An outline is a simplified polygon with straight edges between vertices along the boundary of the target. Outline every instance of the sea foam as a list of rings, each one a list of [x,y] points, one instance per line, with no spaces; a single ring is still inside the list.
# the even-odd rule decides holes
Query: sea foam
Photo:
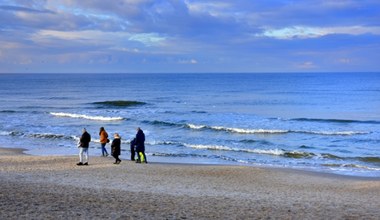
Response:
[[[287,133],[290,131],[286,130],[280,130],[272,129],[274,130],[268,129],[248,129],[238,128],[234,128],[219,126],[214,126],[200,125],[190,124],[186,124],[187,127],[191,129],[197,130],[204,129],[209,129],[217,131],[224,131],[233,133],[248,134],[280,134]]]
[[[257,129],[237,128],[218,126],[197,125],[193,124],[186,124],[186,127],[190,128],[195,130],[208,129],[216,131],[221,131],[233,133],[244,134],[277,134],[298,133],[306,134],[321,135],[328,135],[333,136],[337,135],[344,136],[357,135],[368,134],[371,132],[355,131],[316,131],[298,130],[294,130],[272,129],[260,129],[262,128]]]
[[[243,152],[247,153],[264,154],[274,155],[278,156],[285,155],[286,151],[279,149],[253,149],[235,148],[226,146],[218,145],[205,145],[187,144],[182,144],[186,147],[197,149],[215,150],[228,151]]]
[[[124,118],[120,117],[114,117],[96,116],[92,116],[81,114],[64,113],[62,112],[50,112],[51,115],[59,117],[60,117],[79,118],[91,120],[102,121],[117,121],[124,120]]]

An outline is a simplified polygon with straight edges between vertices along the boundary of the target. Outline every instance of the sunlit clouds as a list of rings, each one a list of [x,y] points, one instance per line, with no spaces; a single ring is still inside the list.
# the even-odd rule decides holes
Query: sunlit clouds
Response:
[[[91,72],[272,72],[283,72],[370,71],[380,71],[380,66],[376,58],[380,51],[380,2],[371,0],[359,1],[348,0],[336,1],[317,0],[312,3],[304,1],[251,1],[171,0],[117,0],[113,1],[93,0],[73,1],[75,0],[33,1],[4,0],[0,4],[0,72]]]

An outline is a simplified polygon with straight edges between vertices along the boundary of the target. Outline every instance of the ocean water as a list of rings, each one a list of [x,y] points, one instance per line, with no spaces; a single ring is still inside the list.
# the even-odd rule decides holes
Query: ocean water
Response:
[[[76,144],[84,126],[93,137],[90,150],[90,156],[101,156],[98,132],[101,126],[105,127],[110,135],[118,131],[122,137],[122,158],[129,159],[129,143],[136,133],[136,127],[141,127],[146,135],[146,152],[149,161],[213,164],[227,164],[272,167],[282,167],[357,176],[380,177],[380,73],[259,73],[255,74],[0,74],[0,130],[1,146],[27,148],[29,153],[39,155],[73,155],[79,153]]]

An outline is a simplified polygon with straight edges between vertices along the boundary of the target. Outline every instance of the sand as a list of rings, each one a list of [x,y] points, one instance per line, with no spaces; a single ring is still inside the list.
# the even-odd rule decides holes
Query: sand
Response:
[[[158,163],[138,164],[125,160],[115,166],[113,158],[91,157],[89,166],[76,166],[77,156],[32,156],[23,154],[21,150],[1,148],[0,153],[0,219],[380,219],[380,179],[346,177],[285,169],[276,169],[234,166],[163,164]]]

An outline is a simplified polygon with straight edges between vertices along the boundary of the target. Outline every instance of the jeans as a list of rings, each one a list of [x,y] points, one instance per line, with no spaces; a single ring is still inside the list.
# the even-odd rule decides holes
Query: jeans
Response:
[[[106,145],[106,143],[101,143],[102,154],[103,156],[107,156],[108,154],[108,153],[105,147]]]
[[[86,148],[80,147],[79,150],[80,148],[79,155],[79,159],[81,163],[88,163],[89,156],[88,152],[88,148]]]

